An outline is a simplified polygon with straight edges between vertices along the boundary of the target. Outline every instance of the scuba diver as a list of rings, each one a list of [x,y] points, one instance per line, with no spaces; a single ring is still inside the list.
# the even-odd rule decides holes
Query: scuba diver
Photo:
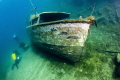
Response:
[[[22,41],[19,45],[19,47],[26,51],[29,47],[28,45],[23,42]]]
[[[14,52],[12,55],[12,59],[16,61],[15,62],[12,66],[11,70],[13,70],[16,65],[17,70],[18,69],[18,65],[20,62],[22,57],[20,53],[16,50],[12,51]]]
[[[24,50],[26,50],[30,47],[28,45],[23,42],[22,43],[16,34],[13,36],[13,37],[15,41],[20,45],[18,46]]]
[[[16,35],[16,33],[13,37],[15,41],[19,44],[20,44],[20,40]]]

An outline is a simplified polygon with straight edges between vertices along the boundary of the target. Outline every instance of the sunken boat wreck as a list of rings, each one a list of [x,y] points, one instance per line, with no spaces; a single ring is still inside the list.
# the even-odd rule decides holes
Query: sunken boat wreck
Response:
[[[90,26],[95,23],[95,19],[94,16],[90,16],[84,19],[81,18],[81,17],[77,19],[70,19],[70,13],[60,12],[43,12],[43,13],[32,15],[30,17],[30,24],[27,28],[29,34],[32,42],[33,43],[40,47],[42,49],[48,50],[54,54],[67,59],[70,61],[74,62],[78,61],[80,57],[82,54],[83,49],[85,41],[86,41]]]

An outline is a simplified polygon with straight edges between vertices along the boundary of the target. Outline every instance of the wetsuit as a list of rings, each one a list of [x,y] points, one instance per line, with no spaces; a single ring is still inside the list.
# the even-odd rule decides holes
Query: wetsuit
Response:
[[[12,71],[16,65],[17,70],[18,69],[18,65],[21,60],[21,58],[22,58],[20,54],[17,54],[17,56],[15,62],[12,66]]]

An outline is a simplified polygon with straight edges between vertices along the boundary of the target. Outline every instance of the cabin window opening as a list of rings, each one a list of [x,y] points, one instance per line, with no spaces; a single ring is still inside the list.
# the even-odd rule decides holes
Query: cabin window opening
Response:
[[[66,19],[70,19],[70,14],[60,13],[45,13],[40,15],[40,19],[39,23],[48,22],[53,21],[57,21]]]
[[[36,24],[38,20],[38,18],[36,18],[32,20],[31,25]]]
[[[39,23],[43,23],[43,20],[40,20]]]

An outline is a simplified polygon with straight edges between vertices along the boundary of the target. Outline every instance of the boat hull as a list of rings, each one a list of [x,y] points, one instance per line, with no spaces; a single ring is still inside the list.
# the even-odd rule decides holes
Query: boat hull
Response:
[[[79,46],[59,46],[47,44],[43,44],[41,42],[40,44],[36,46],[41,47],[39,48],[45,51],[47,51],[56,55],[62,58],[64,58],[69,61],[72,62],[80,61],[79,60],[79,59],[82,54],[81,51],[82,53],[83,47]]]
[[[91,24],[89,23],[76,22],[74,23],[61,23],[45,25],[35,25],[27,28],[30,35],[31,40],[34,44],[38,45],[41,49],[46,49],[51,52],[61,57],[63,57],[73,62],[79,61],[79,58],[82,54],[82,50],[84,46],[84,42],[86,41],[88,33],[89,28]]]

